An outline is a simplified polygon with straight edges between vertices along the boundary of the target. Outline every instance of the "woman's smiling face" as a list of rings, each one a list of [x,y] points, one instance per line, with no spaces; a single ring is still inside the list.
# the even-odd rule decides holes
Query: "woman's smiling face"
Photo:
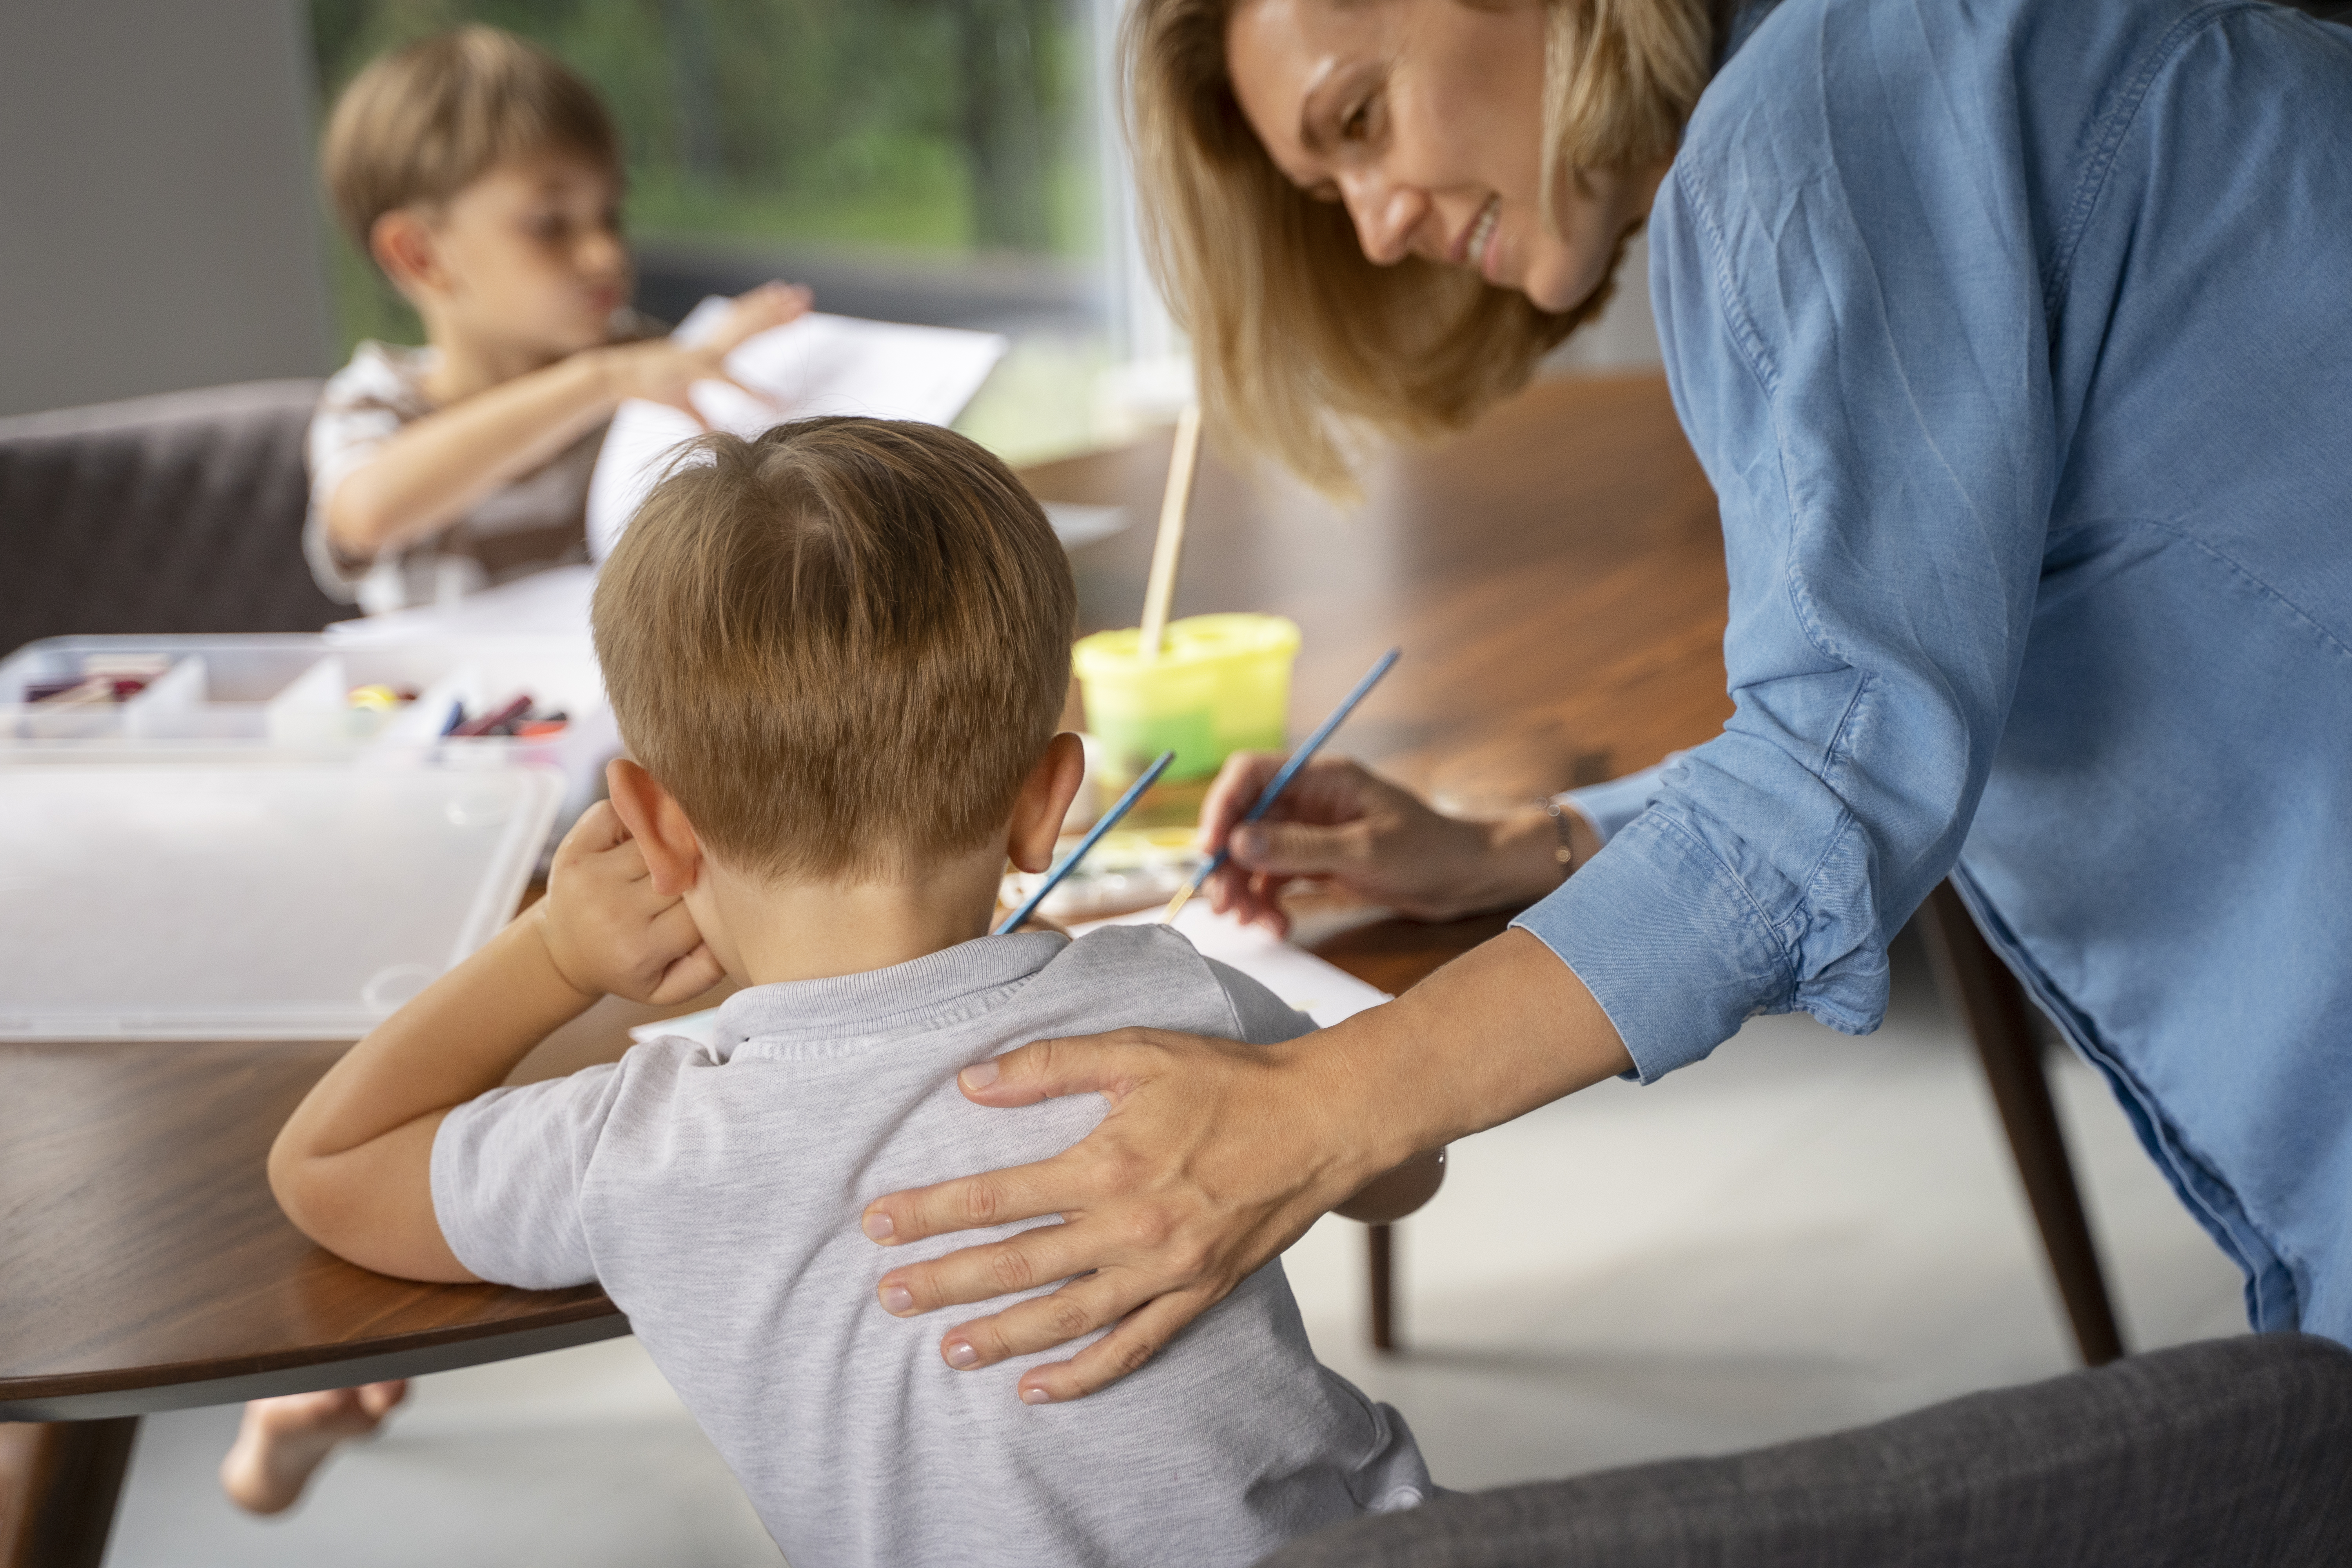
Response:
[[[1255,134],[1281,173],[1310,195],[1345,204],[1367,258],[1385,266],[1412,256],[1475,269],[1492,284],[1522,291],[1541,310],[1573,310],[1602,285],[1622,237],[1644,213],[1664,169],[1564,177],[1553,202],[1557,229],[1541,216],[1547,9],[1540,0],[1480,5],[1444,0],[1240,0],[1226,26],[1226,63],[1236,98]]]

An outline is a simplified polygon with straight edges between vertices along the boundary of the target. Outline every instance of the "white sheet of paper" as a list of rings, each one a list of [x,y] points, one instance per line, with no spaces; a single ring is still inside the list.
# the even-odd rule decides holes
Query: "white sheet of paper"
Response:
[[[1392,997],[1317,956],[1260,928],[1212,913],[1204,900],[1194,900],[1180,911],[1174,924],[1204,956],[1214,958],[1255,979],[1286,1004],[1308,1015],[1319,1027],[1328,1027]],[[1077,935],[1105,925],[1154,923],[1162,912],[1157,908],[1071,927]]]
[[[341,647],[404,643],[424,637],[562,635],[585,638],[590,633],[590,607],[595,579],[594,568],[583,563],[552,568],[472,594],[446,605],[427,605],[331,624],[324,631],[329,643]]]
[[[1264,931],[1213,913],[1197,900],[1181,911],[1175,923],[1200,952],[1251,976],[1292,1007],[1307,1014],[1324,1028],[1392,998],[1325,961]],[[631,1028],[630,1036],[637,1043],[676,1034],[708,1046],[719,1010],[713,1009]],[[1072,926],[1075,935],[1109,925],[1151,923],[1160,917],[1157,909]]]
[[[961,413],[1010,345],[998,334],[814,313],[747,341],[726,360],[729,374],[774,401],[765,403],[719,381],[698,384],[690,396],[711,426],[749,437],[785,419],[829,413],[948,424]],[[674,449],[702,433],[685,413],[662,405],[632,399],[616,410],[591,478],[586,524],[592,557],[605,559]],[[690,342],[714,330],[730,302],[715,296],[701,301],[673,335]]]

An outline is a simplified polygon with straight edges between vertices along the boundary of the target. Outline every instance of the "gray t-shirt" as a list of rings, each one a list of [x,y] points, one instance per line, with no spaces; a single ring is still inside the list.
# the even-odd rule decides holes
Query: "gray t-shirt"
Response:
[[[452,1112],[436,1136],[430,1175],[438,1221],[458,1259],[484,1279],[538,1289],[600,1282],[730,1466],[794,1568],[852,1564],[1247,1564],[1294,1536],[1367,1512],[1415,1506],[1432,1491],[1426,1468],[1402,1417],[1316,1363],[1278,1260],[1256,1272],[1136,1374],[1081,1402],[1030,1407],[1015,1394],[1022,1369],[1071,1353],[1067,1348],[965,1373],[948,1369],[936,1348],[952,1313],[901,1321],[881,1310],[875,1288],[886,1268],[1027,1229],[1006,1226],[882,1250],[858,1232],[863,1205],[884,1194],[1050,1156],[1084,1136],[1106,1112],[1092,1094],[1009,1110],[974,1107],[954,1087],[958,1070],[1030,1040],[1142,1025],[1266,1044],[1312,1027],[1255,982],[1202,956],[1165,927],[1118,927],[1072,942],[1049,932],[986,937],[886,971],[746,989],[723,1005],[713,1047],[665,1037],[572,1077],[485,1095]]]

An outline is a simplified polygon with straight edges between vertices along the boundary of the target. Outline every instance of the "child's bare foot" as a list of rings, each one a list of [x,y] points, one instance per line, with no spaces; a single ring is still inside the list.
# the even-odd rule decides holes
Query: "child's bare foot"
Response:
[[[310,1479],[339,1443],[375,1431],[387,1413],[405,1397],[408,1384],[404,1380],[367,1384],[360,1387],[256,1400],[247,1403],[239,1433],[220,1468],[223,1491],[237,1505],[257,1514],[277,1514],[298,1501]]]

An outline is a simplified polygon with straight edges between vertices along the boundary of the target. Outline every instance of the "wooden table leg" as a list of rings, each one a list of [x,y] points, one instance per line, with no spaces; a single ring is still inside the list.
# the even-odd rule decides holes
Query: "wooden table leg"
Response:
[[[1393,1248],[1392,1226],[1389,1225],[1367,1226],[1372,1348],[1386,1353],[1397,1350],[1395,1329]]]
[[[1920,910],[1922,930],[1941,987],[1970,1032],[1981,1059],[2083,1360],[2093,1367],[2118,1359],[2125,1352],[2050,1091],[2024,989],[1979,931],[1958,892],[1947,882],[1939,884]]]
[[[100,1568],[121,1492],[128,1470],[139,1421],[133,1416],[81,1422],[0,1425],[0,1568]]]

